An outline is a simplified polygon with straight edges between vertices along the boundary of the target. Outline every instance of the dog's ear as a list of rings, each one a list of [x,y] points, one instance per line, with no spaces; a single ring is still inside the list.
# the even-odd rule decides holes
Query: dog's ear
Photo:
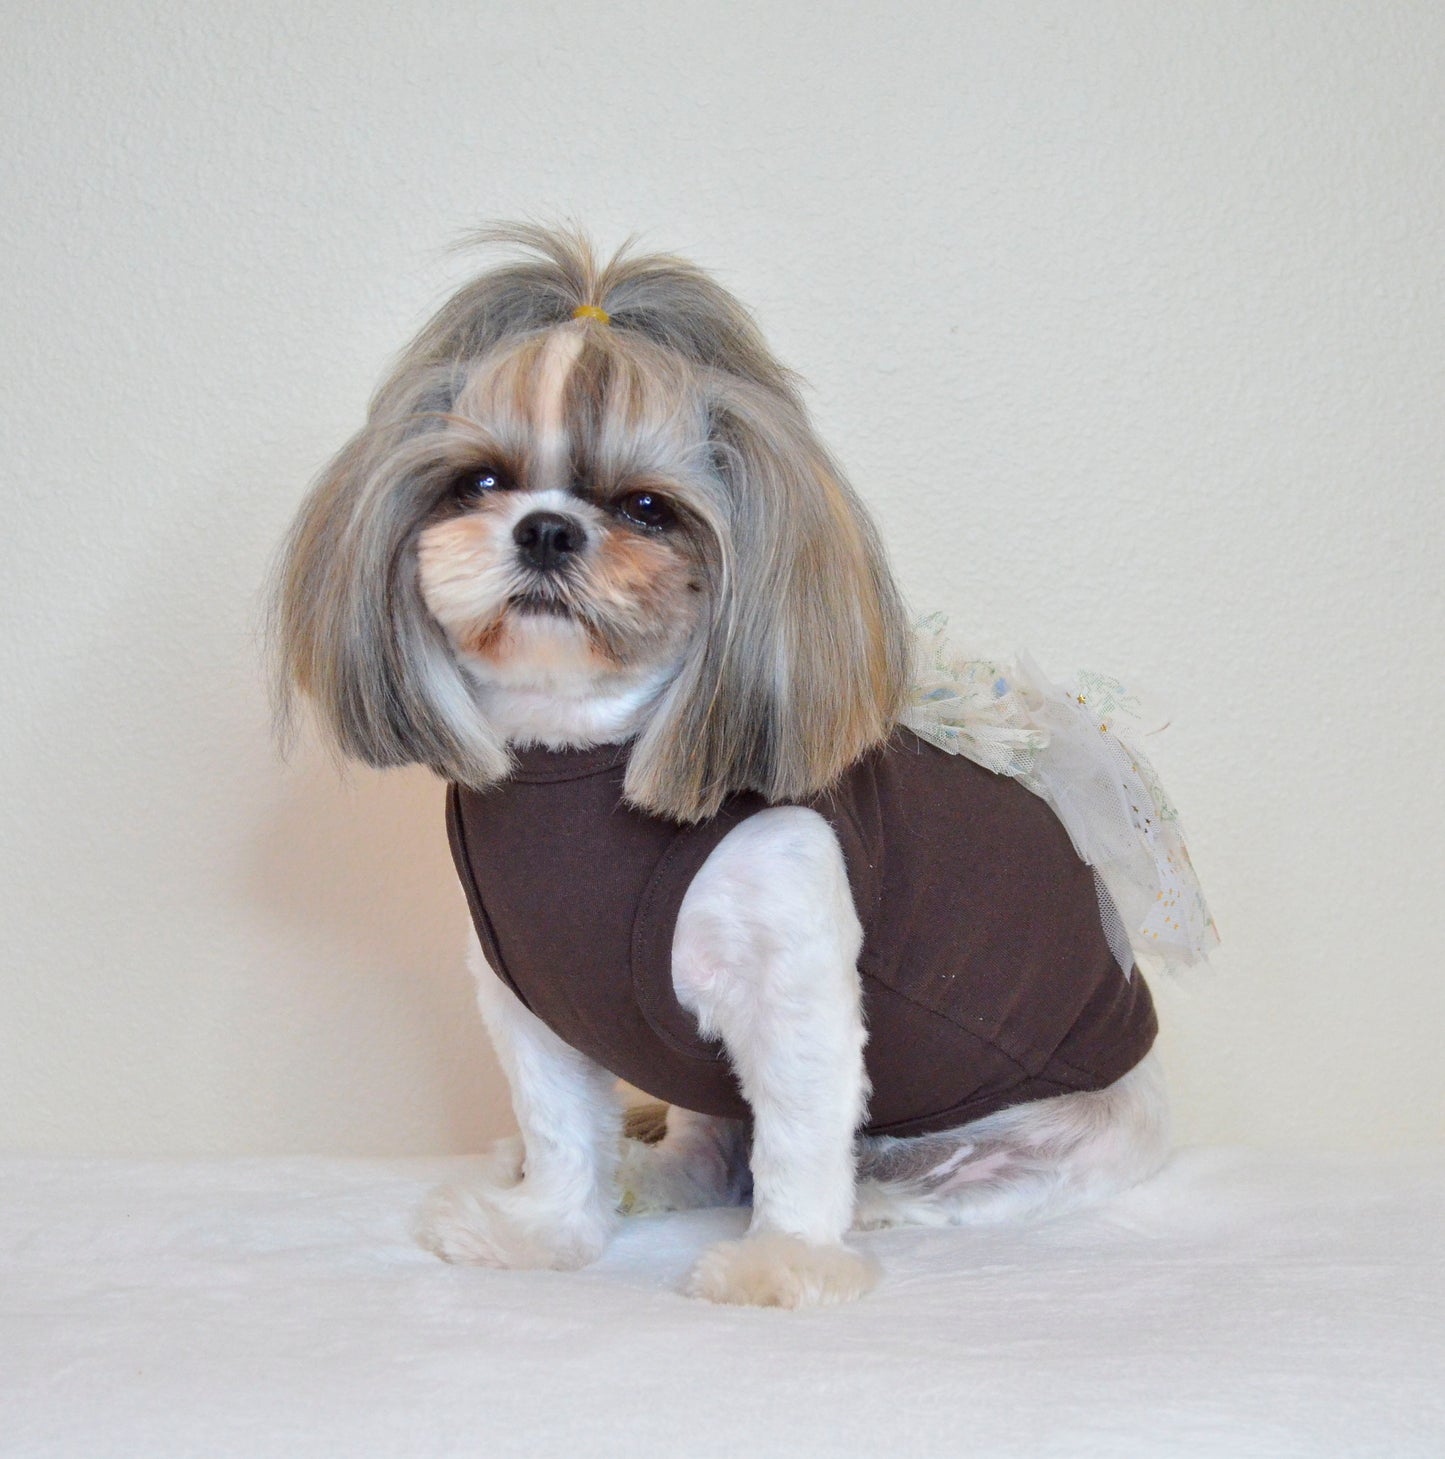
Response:
[[[712,815],[729,794],[753,790],[772,802],[810,798],[890,733],[906,701],[910,650],[905,615],[879,540],[863,507],[792,398],[732,378],[715,385],[710,414],[714,468],[723,488],[713,573],[711,617],[631,755],[625,790],[633,804],[673,819],[689,821]]]
[[[342,753],[378,767],[424,764],[450,779],[481,788],[508,771],[506,749],[485,721],[440,629],[422,603],[413,552],[415,536],[438,497],[438,462],[424,435],[457,388],[452,370],[401,383],[395,379],[379,393],[370,420],[319,476],[284,545],[274,575],[270,620],[276,710],[284,738],[298,691],[311,702],[328,737]]]

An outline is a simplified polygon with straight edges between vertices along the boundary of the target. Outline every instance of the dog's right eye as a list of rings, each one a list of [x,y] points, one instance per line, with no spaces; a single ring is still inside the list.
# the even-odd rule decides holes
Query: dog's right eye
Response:
[[[473,500],[497,491],[510,489],[513,483],[501,469],[489,466],[468,469],[458,474],[454,479],[450,488],[450,494],[453,499],[459,501]]]

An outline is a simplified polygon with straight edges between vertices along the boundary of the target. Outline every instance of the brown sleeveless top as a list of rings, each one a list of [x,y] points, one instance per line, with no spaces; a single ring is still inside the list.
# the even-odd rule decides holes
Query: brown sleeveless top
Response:
[[[1067,1092],[1103,1088],[1130,1070],[1152,1046],[1158,1024],[1141,974],[1123,976],[1104,938],[1093,876],[1046,804],[1017,783],[898,730],[886,746],[864,757],[829,791],[805,803],[825,817],[839,837],[864,937],[859,963],[868,1036],[864,1055],[872,1088],[866,1131],[909,1135],[948,1128],[1014,1104]],[[446,810],[453,855],[487,961],[528,1008],[570,1045],[656,1098],[704,1113],[744,1119],[749,1114],[720,1042],[704,1039],[672,991],[671,952],[675,920],[692,878],[728,831],[767,804],[754,794],[734,796],[714,819],[688,827],[640,812],[621,801],[627,746],[581,751],[523,751],[512,778],[482,793],[451,785]]]

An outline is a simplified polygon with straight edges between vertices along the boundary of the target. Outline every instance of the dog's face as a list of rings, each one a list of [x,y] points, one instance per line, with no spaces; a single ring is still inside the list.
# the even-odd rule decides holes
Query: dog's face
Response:
[[[708,448],[705,411],[691,374],[641,351],[619,349],[603,326],[583,319],[553,329],[470,369],[435,445],[451,474],[444,496],[415,539],[420,596],[474,683],[570,700],[673,679],[702,619],[712,612],[712,587],[718,572],[716,505],[705,483]]]
[[[421,763],[478,788],[508,774],[508,743],[581,744],[632,738],[625,792],[637,806],[684,821],[712,814],[728,794],[750,789],[773,801],[812,795],[890,731],[906,694],[910,647],[900,602],[868,516],[814,433],[787,372],[771,357],[746,312],[705,274],[675,258],[621,254],[602,266],[579,237],[517,229],[504,236],[541,256],[480,277],[451,300],[413,343],[374,400],[367,423],[324,472],[294,527],[279,573],[275,621],[283,702],[295,688],[307,694],[340,749],[374,765]],[[625,704],[623,715],[577,715],[579,702]]]

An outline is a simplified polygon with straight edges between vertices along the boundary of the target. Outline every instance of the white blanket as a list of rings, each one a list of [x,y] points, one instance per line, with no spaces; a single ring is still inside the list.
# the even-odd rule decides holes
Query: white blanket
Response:
[[[1182,1152],[1161,1177],[1096,1213],[1029,1229],[885,1232],[859,1239],[886,1268],[880,1290],[853,1307],[791,1313],[709,1307],[676,1294],[702,1245],[742,1230],[745,1212],[630,1219],[606,1258],[582,1274],[508,1273],[448,1267],[415,1247],[408,1224],[428,1185],[465,1174],[467,1163],[303,1159],[212,1162],[0,1161],[0,1454],[18,1456],[369,1459],[373,1456],[607,1456],[611,1459],[709,1459],[713,1456],[1163,1456],[1443,1456],[1445,1445],[1445,1154],[1286,1157],[1237,1149]]]

